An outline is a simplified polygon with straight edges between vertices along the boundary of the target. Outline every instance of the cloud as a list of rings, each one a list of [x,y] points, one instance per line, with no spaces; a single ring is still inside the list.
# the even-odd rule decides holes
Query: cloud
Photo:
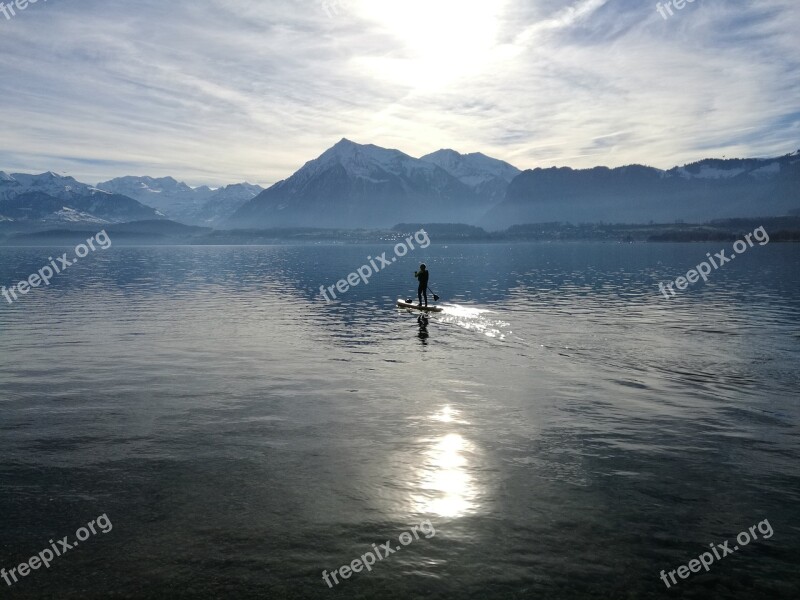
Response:
[[[800,29],[800,10],[794,0],[696,0],[665,21],[650,3],[615,0],[537,1],[521,0],[379,3],[369,0],[272,0],[268,2],[83,0],[38,2],[8,21],[0,15],[0,91],[4,100],[0,121],[0,169],[16,171],[64,171],[90,183],[125,174],[172,175],[194,184],[218,185],[244,180],[267,184],[282,179],[342,137],[393,147],[417,156],[444,147],[484,152],[525,168],[567,164],[578,167],[645,163],[664,168],[712,155],[770,155],[796,150],[800,125],[797,102],[800,73],[795,33]]]

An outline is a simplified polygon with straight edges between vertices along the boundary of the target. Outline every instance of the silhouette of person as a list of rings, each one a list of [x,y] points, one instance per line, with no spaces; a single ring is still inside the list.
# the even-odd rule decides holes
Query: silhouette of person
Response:
[[[429,271],[424,263],[420,265],[419,271],[415,272],[415,277],[419,280],[418,291],[419,306],[422,306],[423,294],[425,301],[424,306],[428,306],[427,292],[429,277]]]

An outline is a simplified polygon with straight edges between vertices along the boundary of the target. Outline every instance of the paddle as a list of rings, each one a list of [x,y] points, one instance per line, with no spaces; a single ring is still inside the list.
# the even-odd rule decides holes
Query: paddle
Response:
[[[428,287],[428,291],[433,295],[433,298],[434,302],[439,300],[440,297],[437,295]],[[413,299],[408,298],[407,297],[406,302],[410,304],[413,303]]]

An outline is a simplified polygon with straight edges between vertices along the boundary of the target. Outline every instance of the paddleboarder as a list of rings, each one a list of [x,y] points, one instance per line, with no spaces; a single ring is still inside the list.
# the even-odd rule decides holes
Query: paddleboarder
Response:
[[[427,291],[429,278],[429,271],[424,263],[420,264],[419,271],[415,272],[415,276],[418,280],[419,283],[418,288],[418,294],[419,306],[422,306],[422,300],[424,294],[424,306],[427,307],[428,303]]]

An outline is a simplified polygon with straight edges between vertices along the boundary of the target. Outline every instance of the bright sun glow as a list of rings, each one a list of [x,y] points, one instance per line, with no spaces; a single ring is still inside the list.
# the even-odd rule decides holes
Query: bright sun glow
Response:
[[[437,440],[429,452],[424,469],[425,473],[420,486],[425,493],[417,497],[418,511],[431,513],[446,517],[460,517],[475,509],[476,485],[468,471],[467,453],[472,450],[472,445],[459,434],[447,434]]]
[[[381,2],[366,0],[357,4],[360,16],[370,21],[377,22],[391,41],[384,56],[373,56],[360,59],[358,64],[368,69],[376,76],[417,89],[430,89],[442,87],[461,77],[479,72],[486,63],[496,42],[500,14],[506,1],[468,0],[406,0],[402,2]]]

